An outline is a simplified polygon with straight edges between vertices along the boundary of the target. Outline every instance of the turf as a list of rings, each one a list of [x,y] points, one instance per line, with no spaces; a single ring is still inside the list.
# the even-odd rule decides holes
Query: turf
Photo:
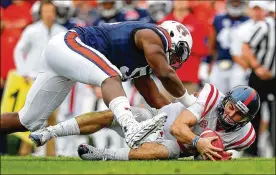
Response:
[[[275,158],[271,159],[257,158],[245,158],[222,162],[200,161],[195,161],[187,159],[183,160],[173,161],[107,161],[83,161],[78,158],[52,157],[48,157],[44,158],[40,157],[24,157],[2,156],[1,159],[1,174],[275,174]]]

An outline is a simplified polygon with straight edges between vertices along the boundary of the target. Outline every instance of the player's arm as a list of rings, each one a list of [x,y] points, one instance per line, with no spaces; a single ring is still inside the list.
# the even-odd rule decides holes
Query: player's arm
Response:
[[[216,40],[217,34],[216,30],[214,26],[212,26],[209,38],[207,44],[209,52],[211,57],[214,58],[214,55],[215,57],[217,51],[216,48],[217,50],[216,44]]]
[[[28,54],[29,50],[30,50],[31,46],[30,38],[31,32],[29,27],[27,27],[22,33],[20,38],[15,47],[14,52],[14,60],[16,67],[18,73],[23,76],[25,75],[27,70],[26,70],[23,68],[27,66],[24,66],[25,62],[24,55]]]
[[[160,80],[165,88],[172,96],[177,97],[182,97],[186,92],[186,90],[182,84],[173,68],[167,63],[167,61],[165,53],[163,48],[163,44],[159,36],[153,31],[149,29],[141,29],[143,30],[138,30],[135,34],[135,41],[136,45],[139,49],[143,50],[148,63],[156,77]]]
[[[174,122],[171,127],[171,132],[174,137],[179,141],[182,143],[192,145],[196,147],[198,151],[203,157],[205,159],[210,158],[208,159],[214,160],[213,156],[215,156],[219,158],[223,158],[216,152],[220,151],[224,151],[222,149],[214,147],[211,143],[214,140],[218,138],[216,137],[212,137],[202,138],[196,135],[192,132],[191,127],[195,126],[197,123],[197,117],[190,111],[186,109],[180,114]],[[193,104],[196,105],[198,104]]]
[[[135,86],[139,92],[150,106],[158,109],[163,107],[164,106],[169,104],[170,102],[159,90],[152,78],[148,75],[144,76],[142,76],[133,80]]]

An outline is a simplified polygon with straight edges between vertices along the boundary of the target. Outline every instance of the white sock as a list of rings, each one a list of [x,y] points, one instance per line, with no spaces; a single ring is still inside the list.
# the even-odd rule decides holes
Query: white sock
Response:
[[[48,129],[52,132],[58,137],[73,135],[78,135],[80,134],[80,130],[77,122],[75,118],[73,118],[68,120],[67,120],[58,124],[54,126],[50,126],[46,129]]]
[[[108,160],[129,160],[129,157],[128,157],[130,150],[129,148],[121,148],[116,150],[106,149],[104,151],[104,157]]]
[[[127,97],[123,96],[121,96],[112,100],[109,105],[110,110],[112,111],[120,125],[123,127],[129,124],[130,123],[138,123],[134,118],[132,113],[130,109],[130,105],[128,100]]]

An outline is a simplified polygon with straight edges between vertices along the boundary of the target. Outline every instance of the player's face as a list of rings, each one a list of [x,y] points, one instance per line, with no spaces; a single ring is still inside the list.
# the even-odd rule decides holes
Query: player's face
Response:
[[[233,0],[231,3],[233,7],[239,7],[241,5],[241,1],[239,0]]]
[[[41,16],[42,20],[43,20],[47,23],[53,23],[55,21],[56,15],[56,7],[54,5],[50,4],[44,4],[42,7],[41,12]]]
[[[261,8],[257,6],[253,7],[255,8],[250,9],[250,16],[256,21],[263,20],[265,18],[266,14],[266,12]]]
[[[105,2],[102,4],[103,8],[108,10],[113,8],[114,6],[114,2]]]
[[[229,103],[228,101],[225,107],[224,114],[223,114],[226,119],[229,123],[234,124],[241,122],[246,118],[243,113],[239,111],[233,103],[229,101]]]

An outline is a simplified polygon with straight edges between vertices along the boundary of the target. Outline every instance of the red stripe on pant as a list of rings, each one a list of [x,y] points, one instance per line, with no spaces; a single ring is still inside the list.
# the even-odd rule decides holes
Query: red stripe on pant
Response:
[[[89,59],[94,63],[102,70],[110,76],[118,76],[118,73],[112,68],[99,56],[91,50],[83,46],[76,41],[76,36],[77,38],[78,34],[74,32],[68,32],[66,35],[65,40],[66,38],[66,43],[70,49],[71,49],[85,57]]]

